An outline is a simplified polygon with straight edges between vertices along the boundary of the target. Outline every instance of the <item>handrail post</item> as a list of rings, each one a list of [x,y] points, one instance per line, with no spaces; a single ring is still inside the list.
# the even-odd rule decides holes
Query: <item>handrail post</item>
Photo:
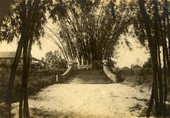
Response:
[[[117,81],[116,75],[111,72],[107,65],[108,61],[109,60],[103,60],[103,70],[104,72],[107,76],[109,78],[114,82],[118,82]]]
[[[103,60],[103,65],[106,66],[107,66],[108,60]]]

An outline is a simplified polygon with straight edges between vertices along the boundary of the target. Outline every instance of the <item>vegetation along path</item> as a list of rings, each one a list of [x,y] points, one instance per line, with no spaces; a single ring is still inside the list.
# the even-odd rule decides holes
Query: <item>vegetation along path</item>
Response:
[[[148,101],[150,94],[149,89],[142,87],[144,88],[138,87],[132,87],[128,85],[121,83],[112,84],[58,84],[52,85],[44,89],[37,94],[29,98],[29,104],[30,108],[31,116],[38,117],[52,117],[67,118],[65,117],[71,118],[75,118],[79,117],[86,118],[103,118],[108,117],[106,118],[125,117],[136,117],[141,116],[147,106],[145,105]],[[18,114],[18,103],[13,103],[14,108],[12,112]]]

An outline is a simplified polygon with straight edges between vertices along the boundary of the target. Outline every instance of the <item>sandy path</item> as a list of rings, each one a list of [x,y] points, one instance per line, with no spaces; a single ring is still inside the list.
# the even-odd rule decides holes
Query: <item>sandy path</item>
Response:
[[[146,89],[141,90],[137,88],[134,88],[124,84],[55,84],[44,89],[36,95],[29,98],[29,103],[31,114],[35,116],[36,117],[40,116],[45,117],[57,117],[61,118],[72,117],[86,117],[90,118],[92,117],[99,118],[103,118],[108,117],[106,118],[121,117],[135,117],[139,116],[144,108],[146,108],[146,100],[149,99],[150,94],[149,90],[145,88]],[[137,106],[136,110],[134,112],[132,108],[134,107]],[[13,111],[14,112],[18,112],[17,108],[16,107]],[[14,106],[18,105],[18,103],[15,103]]]

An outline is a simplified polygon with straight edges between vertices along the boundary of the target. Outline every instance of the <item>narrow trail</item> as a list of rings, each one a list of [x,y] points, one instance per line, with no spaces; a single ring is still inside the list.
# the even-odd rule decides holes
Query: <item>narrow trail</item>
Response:
[[[31,116],[41,118],[41,117],[52,118],[54,117],[59,118],[111,118],[116,117],[129,118],[138,117],[143,111],[147,106],[146,107],[146,102],[148,101],[150,94],[149,89],[145,88],[135,87],[135,88],[121,83],[118,83],[114,84],[58,84],[52,85],[44,89],[37,94],[29,98],[29,104]],[[13,106],[16,108],[11,112],[19,114],[18,113],[18,103],[14,103]],[[18,117],[17,114],[16,117]]]

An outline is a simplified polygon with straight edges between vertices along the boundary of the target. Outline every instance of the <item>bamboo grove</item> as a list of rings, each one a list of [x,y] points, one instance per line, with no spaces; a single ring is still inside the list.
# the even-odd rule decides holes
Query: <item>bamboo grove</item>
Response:
[[[61,51],[66,60],[79,61],[80,64],[83,58],[86,64],[92,64],[94,68],[101,68],[102,62],[103,59],[111,60],[114,55],[116,48],[115,48],[121,35],[129,32],[129,26],[133,26],[134,32],[142,44],[148,43],[147,47],[149,48],[152,63],[153,77],[153,83],[150,101],[147,111],[147,116],[150,116],[152,111],[156,116],[166,116],[166,110],[167,94],[168,90],[167,86],[170,79],[170,47],[169,49],[170,43],[169,35],[170,37],[169,14],[167,0],[158,1],[156,0],[134,0],[131,2],[120,0],[118,5],[115,0],[111,0],[106,3],[99,0],[90,1],[90,0],[43,0],[11,0],[14,5],[13,7],[8,7],[8,14],[0,16],[0,41],[5,40],[9,42],[13,41],[14,37],[18,39],[18,45],[14,61],[11,70],[6,100],[8,111],[10,113],[12,98],[12,93],[17,67],[21,53],[23,52],[23,72],[21,86],[21,95],[19,109],[19,117],[29,118],[29,111],[27,90],[29,78],[30,57],[32,45],[36,42],[41,46],[40,37],[47,36],[51,38],[44,29],[47,29],[55,35],[54,41]],[[59,27],[57,28],[58,34],[45,25],[49,17]]]
[[[113,57],[115,52],[115,48],[121,35],[122,34],[126,32],[131,22],[131,17],[133,13],[134,12],[129,10],[131,9],[126,9],[122,8],[128,3],[121,1],[121,6],[117,7],[114,2],[111,1],[106,4],[105,2],[105,4],[99,1],[93,1],[95,2],[89,1],[85,1],[78,0],[76,1],[71,1],[67,4],[63,3],[59,3],[59,5],[52,7],[51,12],[50,18],[52,18],[55,23],[59,26],[60,31],[59,34],[59,38],[64,45],[62,47],[62,52],[64,52],[64,56],[69,60],[77,61],[81,64],[82,62],[83,64],[82,59],[84,60],[84,64],[92,64],[93,68],[101,68],[102,66],[102,60],[106,59],[109,60]],[[57,12],[57,9],[59,9],[63,12]]]
[[[135,24],[136,26],[134,27],[139,28],[139,26],[141,30],[137,33],[141,35],[139,36],[147,39],[151,57],[153,74],[153,82],[152,91],[151,95],[150,102],[147,112],[147,116],[149,116],[152,110],[152,107],[154,104],[155,108],[155,115],[158,116],[166,116],[166,111],[167,91],[167,83],[170,76],[170,65],[169,58],[170,50],[168,49],[169,41],[169,20],[168,11],[167,0],[164,0],[163,3],[158,2],[160,1],[155,0],[143,1],[145,0],[139,0],[138,2],[140,11],[139,9],[140,15],[139,13],[138,20],[140,21],[139,25]]]

